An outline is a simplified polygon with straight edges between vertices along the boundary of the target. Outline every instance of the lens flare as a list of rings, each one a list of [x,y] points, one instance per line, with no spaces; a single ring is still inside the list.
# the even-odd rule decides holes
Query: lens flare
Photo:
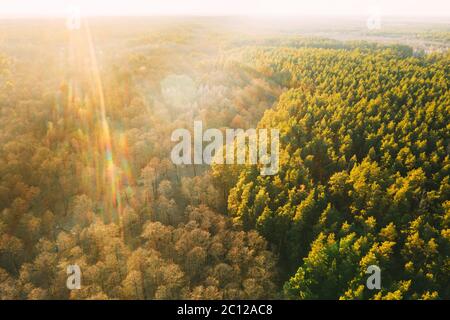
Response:
[[[97,213],[102,214],[101,218],[106,222],[118,220],[122,235],[124,234],[123,229],[122,215],[124,210],[122,198],[126,198],[128,204],[128,197],[130,188],[134,182],[130,162],[127,138],[125,133],[121,130],[119,124],[114,125],[108,120],[107,107],[101,73],[97,60],[93,37],[87,19],[80,19],[79,28],[68,28],[68,77],[64,83],[68,83],[63,90],[67,95],[67,115],[76,114],[78,119],[68,119],[68,123],[76,121],[77,135],[81,137],[82,145],[78,147],[81,153],[81,158],[84,162],[80,169],[85,190],[90,190],[90,196],[97,201]]]

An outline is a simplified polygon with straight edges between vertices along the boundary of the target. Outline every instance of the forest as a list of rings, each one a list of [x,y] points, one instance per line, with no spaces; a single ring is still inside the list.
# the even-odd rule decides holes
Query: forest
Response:
[[[442,41],[440,49],[429,52],[407,44],[338,39],[271,31],[261,28],[253,32],[231,20],[157,18],[100,18],[83,21],[80,28],[67,29],[62,19],[0,21],[0,299],[422,299],[450,299],[450,54],[448,50],[450,30],[425,29],[414,34],[414,39]],[[175,165],[170,159],[172,132],[179,128],[192,129],[193,120],[201,120],[206,128],[278,128],[280,132],[280,166],[278,174],[263,177],[257,165]],[[79,265],[82,274],[80,290],[69,290],[66,286],[68,265]],[[366,268],[376,264],[381,270],[381,290],[368,290]]]

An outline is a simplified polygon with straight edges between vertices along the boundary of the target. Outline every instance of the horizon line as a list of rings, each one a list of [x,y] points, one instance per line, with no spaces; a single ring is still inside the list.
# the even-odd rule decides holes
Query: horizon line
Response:
[[[230,14],[208,13],[203,14],[199,13],[167,13],[127,14],[94,14],[88,13],[86,14],[82,14],[81,17],[94,18],[136,18],[159,17],[237,17],[264,18],[285,18],[308,17],[321,17],[352,18],[366,18],[370,15],[360,13],[352,14],[348,14],[338,13],[334,14],[326,13],[312,13],[290,14],[255,14],[241,13],[243,14],[236,13]],[[60,13],[56,14],[0,14],[0,19],[9,18],[15,19],[16,18],[59,18],[64,19],[69,16],[66,14]],[[412,14],[403,14],[383,13],[381,17],[400,18],[450,18],[450,13],[436,14],[426,14],[422,15]],[[450,21],[446,22],[450,25]]]

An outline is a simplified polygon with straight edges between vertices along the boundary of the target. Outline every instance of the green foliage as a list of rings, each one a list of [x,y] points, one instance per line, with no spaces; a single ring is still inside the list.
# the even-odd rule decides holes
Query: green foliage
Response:
[[[256,178],[252,168],[244,168],[235,187],[230,192],[229,213],[247,229],[256,228],[279,251],[281,264],[294,275],[283,286],[287,297],[297,299],[368,299],[449,298],[449,246],[448,237],[449,161],[448,149],[450,112],[449,75],[449,54],[413,58],[400,47],[359,50],[323,49],[257,48],[249,50],[244,58],[289,90],[280,97],[276,108],[265,113],[260,126],[280,129],[281,142],[280,171],[277,176]],[[365,288],[365,269],[373,263],[382,269],[382,292],[376,293]]]

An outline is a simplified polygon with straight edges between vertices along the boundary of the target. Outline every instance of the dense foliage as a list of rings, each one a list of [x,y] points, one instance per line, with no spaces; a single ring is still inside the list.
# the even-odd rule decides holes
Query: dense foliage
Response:
[[[278,95],[277,87],[264,82],[263,78],[220,60],[216,51],[210,54],[204,44],[188,42],[194,30],[158,29],[149,33],[134,25],[127,25],[126,43],[117,42],[121,32],[111,25],[104,30],[101,23],[94,28],[69,31],[53,31],[54,24],[32,26],[39,32],[51,35],[41,55],[39,43],[22,44],[23,38],[40,39],[29,27],[12,35],[16,42],[10,54],[1,57],[0,173],[0,297],[4,299],[231,299],[272,298],[276,296],[274,255],[267,250],[265,240],[255,231],[245,232],[232,224],[229,218],[217,212],[226,208],[226,196],[213,186],[212,179],[202,166],[178,167],[170,162],[171,132],[178,127],[192,128],[192,117],[200,117],[209,126],[239,126],[256,122]],[[82,271],[81,290],[69,291],[66,286],[67,266],[77,264]],[[159,41],[158,49],[149,46],[142,52],[149,41]],[[197,45],[204,49],[195,51]]]
[[[240,33],[225,25],[137,19],[96,20],[78,30],[64,30],[61,21],[13,21],[0,26],[4,40],[0,46],[0,299],[243,299],[378,298],[407,299],[449,298],[450,254],[449,145],[449,53],[424,54],[406,46],[287,36]],[[272,127],[281,129],[280,172],[274,176],[260,176],[258,168],[250,166],[216,165],[211,168],[202,165],[176,166],[170,160],[172,130],[180,128],[192,129],[194,119],[203,121],[205,127],[232,128]],[[366,266],[375,264],[382,269],[382,291],[366,289]],[[68,265],[79,264],[82,274],[81,290],[69,290],[66,286]]]
[[[305,299],[316,298],[346,299],[361,298],[449,298],[450,257],[449,144],[450,99],[449,86],[450,62],[448,54],[414,58],[398,48],[377,50],[273,49],[252,50],[247,58],[255,63],[259,70],[289,89],[280,98],[275,110],[267,111],[259,126],[279,128],[282,142],[280,173],[273,177],[260,177],[256,168],[245,168],[228,200],[228,207],[235,220],[247,229],[255,228],[280,252],[282,261],[287,270],[296,271],[283,289],[288,297]],[[365,289],[366,267],[377,264],[382,270],[382,290],[378,292]]]

